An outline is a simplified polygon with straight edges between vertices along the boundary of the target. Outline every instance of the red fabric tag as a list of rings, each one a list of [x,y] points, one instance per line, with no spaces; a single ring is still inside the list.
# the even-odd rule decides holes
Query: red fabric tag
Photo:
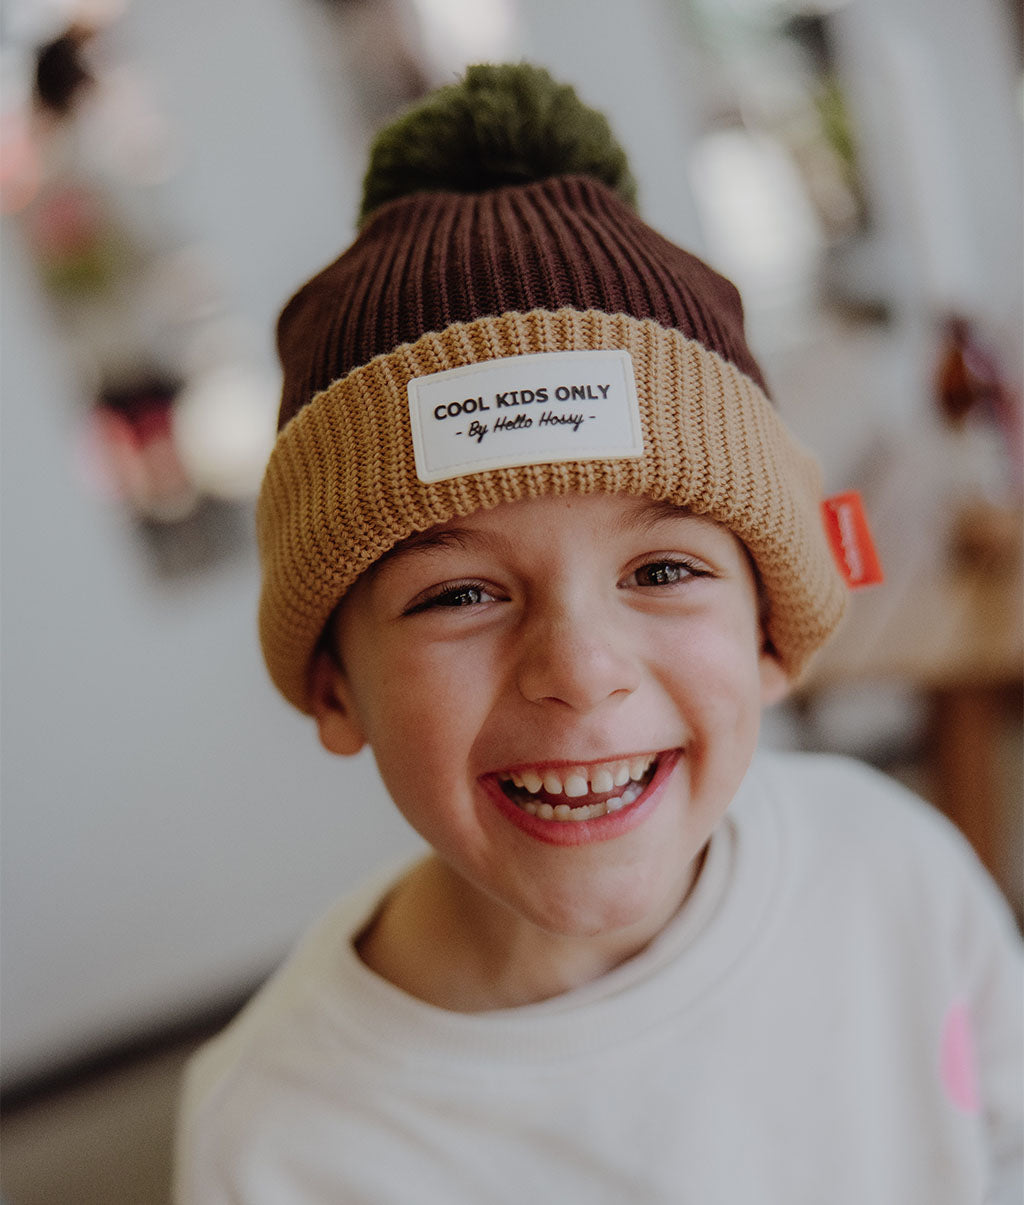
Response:
[[[870,532],[861,497],[858,491],[848,491],[823,500],[822,507],[825,528],[835,560],[847,583],[852,589],[883,583],[884,576],[878,555]]]

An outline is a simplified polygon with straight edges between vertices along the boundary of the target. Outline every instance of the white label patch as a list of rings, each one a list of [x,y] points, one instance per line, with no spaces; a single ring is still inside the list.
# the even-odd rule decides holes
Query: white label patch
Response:
[[[632,357],[624,350],[591,350],[532,354],[487,361],[413,379],[407,385],[417,474],[422,482],[431,483],[489,469],[580,460],[640,458],[644,452]]]

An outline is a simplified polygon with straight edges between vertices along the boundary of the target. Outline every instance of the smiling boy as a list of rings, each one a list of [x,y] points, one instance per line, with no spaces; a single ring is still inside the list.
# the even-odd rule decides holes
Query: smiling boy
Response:
[[[431,851],[399,875],[378,876],[342,899],[190,1072],[180,1134],[177,1195],[182,1205],[557,1202],[952,1203],[1015,1200],[1021,1177],[1020,949],[1006,909],[962,842],[935,815],[879,775],[836,759],[756,754],[761,708],[781,698],[841,618],[844,588],[823,531],[818,470],[781,424],[743,335],[742,309],[734,287],[637,218],[625,163],[601,119],[537,69],[477,67],[380,135],[373,155],[359,237],[290,301],[278,327],[285,376],[280,431],[260,496],[261,637],[270,675],[287,699],[315,719],[323,746],[343,756],[371,747],[389,796]],[[496,425],[497,398],[512,399],[535,421]]]
[[[647,944],[678,909],[694,876],[700,852],[735,795],[754,752],[762,704],[782,695],[786,676],[762,643],[754,572],[739,541],[725,527],[662,503],[613,495],[529,498],[471,514],[405,542],[361,576],[340,607],[330,635],[336,658],[320,655],[315,675],[314,708],[326,748],[345,755],[371,745],[386,787],[400,811],[437,852],[399,885],[358,948],[366,964],[413,995],[444,1008],[474,1011],[534,1003],[596,978]],[[435,958],[443,942],[458,945],[458,957]]]

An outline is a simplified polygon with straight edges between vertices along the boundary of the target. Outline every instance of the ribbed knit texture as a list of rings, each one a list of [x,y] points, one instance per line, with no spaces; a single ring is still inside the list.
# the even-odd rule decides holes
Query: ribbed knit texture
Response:
[[[355,368],[303,408],[278,437],[259,500],[258,527],[264,578],[259,624],[265,657],[276,686],[300,709],[309,710],[308,670],[318,639],[334,607],[360,573],[410,533],[506,501],[548,494],[615,492],[670,501],[725,524],[744,542],[755,560],[768,603],[767,633],[787,670],[795,676],[839,621],[846,595],[826,542],[819,515],[820,479],[814,460],[790,437],[758,384],[718,349],[707,347],[710,326],[727,335],[731,327],[695,306],[704,339],[645,318],[576,309],[501,314],[429,333]],[[633,358],[645,447],[643,458],[534,465],[481,472],[428,485],[417,478],[408,416],[407,383],[412,378],[494,358],[537,352],[624,348]],[[346,309],[338,323],[362,337],[373,325]],[[435,240],[426,237],[409,243],[422,256]],[[390,316],[400,322],[400,306]]]
[[[429,331],[513,311],[576,309],[651,318],[716,352],[764,388],[764,381],[744,338],[742,304],[733,284],[651,229],[610,187],[588,177],[565,176],[476,194],[418,193],[386,204],[372,217],[348,251],[304,286],[283,310],[278,327],[278,348],[285,375],[279,429],[316,394],[353,369]]]

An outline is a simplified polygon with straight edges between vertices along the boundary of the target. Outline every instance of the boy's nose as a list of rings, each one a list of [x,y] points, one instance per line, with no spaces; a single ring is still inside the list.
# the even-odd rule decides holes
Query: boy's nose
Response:
[[[640,676],[638,662],[628,651],[622,632],[609,620],[593,615],[562,614],[536,617],[521,635],[517,667],[517,684],[521,693],[528,701],[567,707],[580,712],[590,711],[614,696],[626,697],[638,687]]]

